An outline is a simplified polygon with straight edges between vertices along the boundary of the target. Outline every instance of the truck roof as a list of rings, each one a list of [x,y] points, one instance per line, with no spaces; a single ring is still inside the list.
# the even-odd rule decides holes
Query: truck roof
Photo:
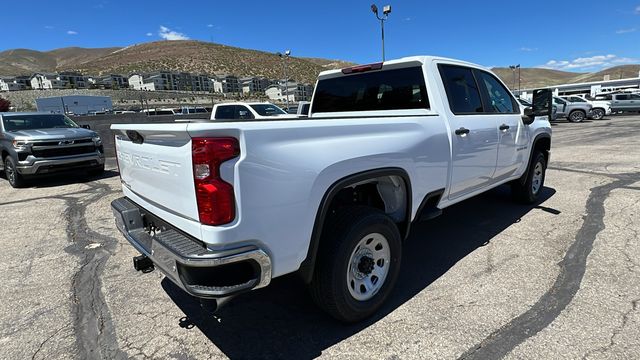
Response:
[[[383,62],[383,66],[395,65],[413,62],[419,62],[425,64],[431,62],[435,60],[463,65],[485,69],[488,69],[481,65],[476,64],[460,60],[443,57],[435,56],[431,56],[425,55],[423,56],[416,56],[406,57],[385,61]],[[329,70],[321,72],[318,77],[319,79],[325,77],[334,77],[338,75],[343,75],[342,69],[338,69],[334,70]]]

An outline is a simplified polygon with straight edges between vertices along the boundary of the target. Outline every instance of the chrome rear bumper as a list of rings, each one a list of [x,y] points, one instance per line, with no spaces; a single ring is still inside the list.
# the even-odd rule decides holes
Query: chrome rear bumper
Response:
[[[120,198],[113,201],[111,205],[115,218],[117,228],[138,251],[149,258],[169,279],[191,295],[202,298],[220,298],[267,286],[271,280],[271,260],[266,252],[254,245],[249,245],[234,249],[215,251],[207,249],[203,243],[179,231],[131,201],[127,198]]]

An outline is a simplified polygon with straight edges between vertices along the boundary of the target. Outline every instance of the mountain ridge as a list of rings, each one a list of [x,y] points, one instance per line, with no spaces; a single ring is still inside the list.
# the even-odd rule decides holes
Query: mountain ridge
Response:
[[[79,71],[86,75],[97,76],[112,73],[127,75],[135,73],[165,70],[184,72],[201,73],[210,75],[225,73],[241,76],[262,76],[273,79],[283,78],[282,59],[273,53],[219,44],[190,40],[160,41],[137,44],[124,47],[89,48],[69,47],[43,51],[27,49],[13,49],[0,52],[0,76],[30,75],[36,72]],[[637,77],[640,70],[640,65],[624,65],[589,73],[581,73],[539,68],[520,68],[521,79],[520,86],[524,89],[562,84],[602,80],[605,75],[610,75],[611,79]],[[290,78],[307,83],[314,83],[318,73],[325,70],[341,68],[356,65],[352,62],[332,59],[291,57],[287,61],[287,74]],[[496,67],[492,69],[510,88],[514,88],[514,74],[510,68]],[[516,73],[516,88],[518,86]]]

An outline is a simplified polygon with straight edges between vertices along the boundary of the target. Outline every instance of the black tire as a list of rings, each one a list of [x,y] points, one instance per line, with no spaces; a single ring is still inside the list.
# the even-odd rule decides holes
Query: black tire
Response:
[[[101,167],[97,167],[92,169],[88,171],[88,175],[91,176],[96,176],[94,177],[101,176],[105,171],[105,166],[103,165],[99,166]]]
[[[521,179],[516,180],[511,183],[512,194],[515,200],[522,203],[529,204],[536,202],[543,187],[546,174],[546,159],[543,153],[536,150],[532,156],[532,160],[527,171]],[[541,170],[541,172],[537,177],[536,173]]]
[[[14,188],[20,188],[25,185],[25,181],[22,175],[18,173],[15,162],[11,156],[6,156],[4,160],[4,169],[5,175],[10,185]]]
[[[591,118],[595,120],[599,120],[603,119],[605,115],[605,111],[603,109],[597,108],[592,110],[592,114]]]
[[[378,310],[389,296],[395,285],[400,268],[402,247],[400,234],[396,225],[391,218],[378,209],[361,206],[340,208],[329,218],[325,224],[312,281],[309,287],[311,295],[317,305],[336,319],[348,323],[358,322],[370,316]],[[387,274],[376,293],[372,293],[372,297],[365,301],[355,299],[347,285],[350,270],[351,256],[356,250],[356,245],[370,235],[381,235],[385,237],[390,251]]]
[[[579,123],[583,121],[586,117],[586,113],[582,110],[575,110],[568,114],[568,119],[570,122]]]

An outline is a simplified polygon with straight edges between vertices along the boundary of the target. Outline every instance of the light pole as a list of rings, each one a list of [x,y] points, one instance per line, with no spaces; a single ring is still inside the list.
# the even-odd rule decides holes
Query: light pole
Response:
[[[384,28],[384,21],[388,19],[388,16],[391,12],[391,6],[387,5],[383,7],[383,17],[380,17],[378,13],[378,7],[374,4],[372,4],[371,7],[372,12],[375,14],[376,18],[380,21],[381,25],[382,45],[382,59],[383,63],[385,61],[385,57]]]
[[[290,57],[291,53],[291,50],[286,50],[284,54],[277,52],[276,55],[278,55],[282,61],[283,67],[284,78],[285,82],[284,84],[285,88],[286,103],[287,113],[289,110],[289,98],[288,85],[287,66],[286,62],[289,57]]]
[[[518,65],[511,65],[508,67],[512,70],[513,74],[513,84],[512,88],[515,93],[516,87],[516,69],[518,69],[518,77],[520,78],[520,64],[516,64]],[[518,85],[518,92],[520,89],[520,85]],[[520,84],[520,79],[518,80],[518,84]]]

